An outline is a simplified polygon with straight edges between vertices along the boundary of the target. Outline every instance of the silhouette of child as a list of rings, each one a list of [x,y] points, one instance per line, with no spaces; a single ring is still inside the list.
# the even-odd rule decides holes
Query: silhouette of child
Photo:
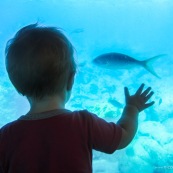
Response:
[[[154,104],[154,102],[146,103],[153,94],[150,87],[143,91],[144,85],[143,83],[134,95],[130,95],[127,87],[125,87],[125,95],[126,103],[122,115],[117,124],[112,122],[108,123],[105,120],[86,110],[76,111],[72,111],[65,109],[65,103],[69,100],[73,84],[76,71],[76,66],[73,55],[73,46],[62,32],[58,29],[54,27],[44,27],[37,24],[33,24],[25,27],[18,31],[13,39],[9,40],[6,47],[6,68],[10,79],[17,91],[28,99],[31,108],[27,114],[22,116],[15,121],[9,123],[0,129],[0,172],[3,173],[92,173],[92,149],[107,153],[112,153],[127,146],[133,138],[136,132],[138,124],[138,113]]]

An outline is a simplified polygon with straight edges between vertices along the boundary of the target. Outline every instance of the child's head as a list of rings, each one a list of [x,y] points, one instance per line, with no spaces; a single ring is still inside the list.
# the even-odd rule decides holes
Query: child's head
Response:
[[[5,49],[6,57],[6,68],[10,79],[12,83],[18,92],[24,96],[36,99],[41,99],[46,96],[50,96],[61,93],[66,85],[68,81],[70,76],[74,75],[76,71],[76,66],[73,55],[73,46],[61,31],[54,27],[41,27],[35,24],[24,27],[16,33],[15,37],[7,42],[6,51]]]

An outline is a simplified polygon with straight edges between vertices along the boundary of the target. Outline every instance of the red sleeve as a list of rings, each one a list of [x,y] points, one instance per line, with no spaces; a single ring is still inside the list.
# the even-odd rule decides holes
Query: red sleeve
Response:
[[[1,151],[3,147],[2,146],[2,136],[1,132],[2,130],[0,128],[0,173],[3,173],[2,168],[2,164],[1,166],[2,162],[1,164],[2,158],[2,151]]]
[[[94,114],[88,112],[86,113],[90,114],[90,122],[91,120],[90,130],[91,138],[93,149],[103,152],[111,154],[112,153],[116,150],[120,142],[122,135],[122,130],[120,126],[112,122],[109,123],[104,120],[105,119],[100,118]]]

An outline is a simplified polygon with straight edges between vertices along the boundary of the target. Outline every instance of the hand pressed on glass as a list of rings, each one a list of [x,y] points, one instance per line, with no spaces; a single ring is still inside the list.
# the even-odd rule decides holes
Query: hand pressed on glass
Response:
[[[139,111],[140,112],[145,109],[153,105],[154,103],[154,101],[150,102],[151,103],[146,103],[152,96],[154,93],[155,92],[151,91],[151,87],[149,87],[145,90],[143,91],[145,92],[142,92],[144,88],[145,85],[143,83],[138,89],[135,94],[130,96],[129,91],[127,87],[124,88],[125,96],[126,105],[131,105],[136,107]]]

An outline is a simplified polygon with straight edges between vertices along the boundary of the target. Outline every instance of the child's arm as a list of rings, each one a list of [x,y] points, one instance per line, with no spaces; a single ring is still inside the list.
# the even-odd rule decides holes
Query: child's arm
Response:
[[[136,133],[138,125],[138,114],[145,109],[153,105],[154,103],[155,102],[146,103],[151,97],[154,93],[149,86],[143,93],[142,91],[144,87],[144,84],[142,84],[134,95],[130,96],[129,92],[127,87],[125,87],[125,91],[126,105],[123,111],[123,113],[117,124],[121,126],[122,130],[122,136],[118,149],[121,149],[127,146],[132,140]]]

